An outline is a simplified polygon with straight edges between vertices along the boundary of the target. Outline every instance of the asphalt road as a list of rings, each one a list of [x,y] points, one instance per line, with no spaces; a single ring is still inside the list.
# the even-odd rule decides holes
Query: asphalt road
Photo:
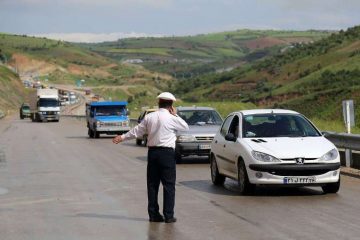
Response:
[[[341,191],[337,194],[323,195],[319,188],[276,189],[259,188],[254,196],[239,196],[235,181],[227,180],[224,188],[212,186],[210,179],[209,165],[201,159],[190,159],[184,164],[178,165],[177,170],[176,215],[178,222],[174,224],[156,223],[149,223],[147,216],[146,183],[146,148],[136,146],[133,141],[118,145],[113,145],[109,137],[89,140],[84,122],[62,118],[59,123],[33,123],[28,120],[19,120],[15,118],[0,120],[0,240],[46,239],[82,240],[125,239],[300,239],[360,239],[360,179],[343,176]]]

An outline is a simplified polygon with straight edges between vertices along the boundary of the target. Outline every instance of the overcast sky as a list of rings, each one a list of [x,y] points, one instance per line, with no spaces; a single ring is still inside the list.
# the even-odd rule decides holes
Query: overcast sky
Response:
[[[360,0],[0,0],[0,32],[23,34],[45,34],[52,37],[75,41],[93,41],[114,40],[120,37],[134,36],[161,35],[188,35],[246,28],[255,29],[292,29],[296,30],[313,29],[327,29],[332,30],[345,29],[360,23]]]

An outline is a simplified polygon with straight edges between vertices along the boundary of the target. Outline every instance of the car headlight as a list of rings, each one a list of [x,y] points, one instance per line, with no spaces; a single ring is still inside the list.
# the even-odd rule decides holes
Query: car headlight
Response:
[[[319,160],[328,161],[335,160],[338,156],[338,152],[335,148],[331,150],[325,154],[321,157],[320,158]]]
[[[264,162],[280,162],[280,160],[279,159],[267,154],[260,152],[256,151],[252,151],[252,155],[256,160]]]
[[[196,138],[194,136],[190,135],[181,135],[177,137],[177,141],[180,142],[192,142],[196,141]]]
[[[99,121],[97,121],[96,124],[97,127],[100,127],[101,126],[101,122]]]

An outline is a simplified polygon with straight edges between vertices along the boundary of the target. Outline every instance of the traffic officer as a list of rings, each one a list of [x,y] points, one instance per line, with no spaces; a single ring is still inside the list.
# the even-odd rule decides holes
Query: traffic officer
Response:
[[[176,131],[187,131],[189,128],[186,122],[176,114],[176,110],[173,106],[173,102],[177,100],[172,93],[164,92],[157,97],[158,101],[159,110],[145,116],[144,120],[134,128],[125,134],[116,136],[113,140],[113,143],[117,144],[123,141],[138,138],[142,138],[144,134],[148,134],[148,154],[147,177],[148,206],[149,222],[164,222],[168,223],[177,222],[174,216],[175,194],[176,167],[175,152]],[[159,213],[158,196],[160,181],[163,186],[163,216]]]

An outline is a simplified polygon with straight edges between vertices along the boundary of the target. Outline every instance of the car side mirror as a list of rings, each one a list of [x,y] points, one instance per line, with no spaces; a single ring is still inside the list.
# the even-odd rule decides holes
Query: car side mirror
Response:
[[[233,133],[228,133],[225,137],[225,139],[226,141],[230,141],[235,142],[237,138],[235,136]]]

